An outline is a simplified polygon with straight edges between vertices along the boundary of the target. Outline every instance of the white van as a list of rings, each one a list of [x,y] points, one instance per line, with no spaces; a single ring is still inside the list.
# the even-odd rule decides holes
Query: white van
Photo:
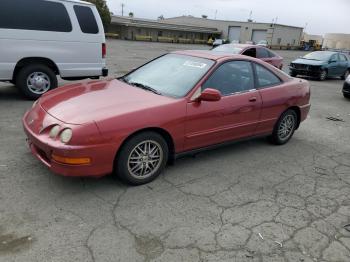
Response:
[[[75,0],[0,0],[0,81],[8,81],[16,85],[27,98],[36,99],[49,90],[57,87],[57,75],[66,80],[75,80],[87,78],[96,78],[109,75],[105,60],[106,52],[105,36],[102,22],[96,7],[91,3]]]

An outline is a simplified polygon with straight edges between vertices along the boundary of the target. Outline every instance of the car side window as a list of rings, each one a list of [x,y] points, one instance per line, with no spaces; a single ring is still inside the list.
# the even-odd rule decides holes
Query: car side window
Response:
[[[222,96],[227,96],[234,93],[243,92],[254,89],[254,76],[252,66],[250,62],[246,61],[232,61],[224,64],[219,67],[209,78],[202,87],[202,91],[208,88],[216,89],[221,92]]]
[[[334,54],[331,58],[330,61],[334,61],[338,62],[339,61],[338,56],[338,54]]]
[[[270,56],[268,52],[265,48],[257,48],[257,58],[269,58]]]
[[[257,84],[259,88],[278,85],[279,84],[283,82],[274,74],[269,70],[262,66],[257,64],[255,64],[257,79]]]
[[[274,53],[268,50],[266,51],[269,53],[269,57],[272,58],[276,56]]]
[[[99,33],[99,29],[94,15],[91,8],[89,7],[83,6],[79,6],[75,5],[74,8],[80,27],[82,32],[88,34],[97,34]]]
[[[342,54],[339,54],[340,60],[342,62],[347,62],[348,60],[346,56]]]
[[[257,53],[256,48],[252,48],[248,49],[241,54],[244,55],[256,58]]]
[[[42,0],[0,0],[0,28],[8,29],[29,30],[41,31],[58,32],[72,32],[72,24],[67,9],[62,3]]]

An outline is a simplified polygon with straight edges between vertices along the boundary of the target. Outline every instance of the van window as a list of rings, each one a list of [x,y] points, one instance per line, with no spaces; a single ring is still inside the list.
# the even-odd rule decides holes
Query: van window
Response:
[[[75,5],[74,8],[81,30],[83,33],[92,34],[97,34],[99,31],[98,27],[94,14],[91,9],[90,7],[80,6]]]
[[[45,31],[64,32],[72,32],[72,25],[67,11],[65,7],[62,3],[40,0],[1,0],[0,17],[0,28],[12,29]]]

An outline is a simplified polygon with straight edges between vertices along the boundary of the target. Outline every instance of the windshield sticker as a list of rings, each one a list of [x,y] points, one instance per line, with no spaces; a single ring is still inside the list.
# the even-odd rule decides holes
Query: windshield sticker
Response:
[[[202,69],[206,67],[208,65],[204,63],[190,61],[186,61],[184,64],[184,66],[186,66],[198,68]]]

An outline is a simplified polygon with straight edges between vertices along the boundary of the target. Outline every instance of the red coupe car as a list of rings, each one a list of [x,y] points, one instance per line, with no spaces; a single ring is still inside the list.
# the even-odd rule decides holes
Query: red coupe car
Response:
[[[221,52],[225,52],[233,54],[239,54],[257,58],[274,66],[277,68],[282,70],[283,66],[283,58],[272,51],[265,47],[260,45],[240,44],[225,44],[212,49],[214,51]]]
[[[169,162],[184,154],[243,138],[261,136],[270,136],[272,142],[279,145],[287,143],[301,122],[306,119],[310,106],[310,87],[307,81],[291,77],[259,60],[245,56],[214,53],[209,51],[182,51],[164,55],[118,79],[87,82],[72,84],[49,92],[41,97],[25,115],[23,119],[24,127],[32,153],[55,173],[67,176],[89,176],[100,177],[111,173],[115,173],[129,183],[136,185],[147,183],[156,178]]]

